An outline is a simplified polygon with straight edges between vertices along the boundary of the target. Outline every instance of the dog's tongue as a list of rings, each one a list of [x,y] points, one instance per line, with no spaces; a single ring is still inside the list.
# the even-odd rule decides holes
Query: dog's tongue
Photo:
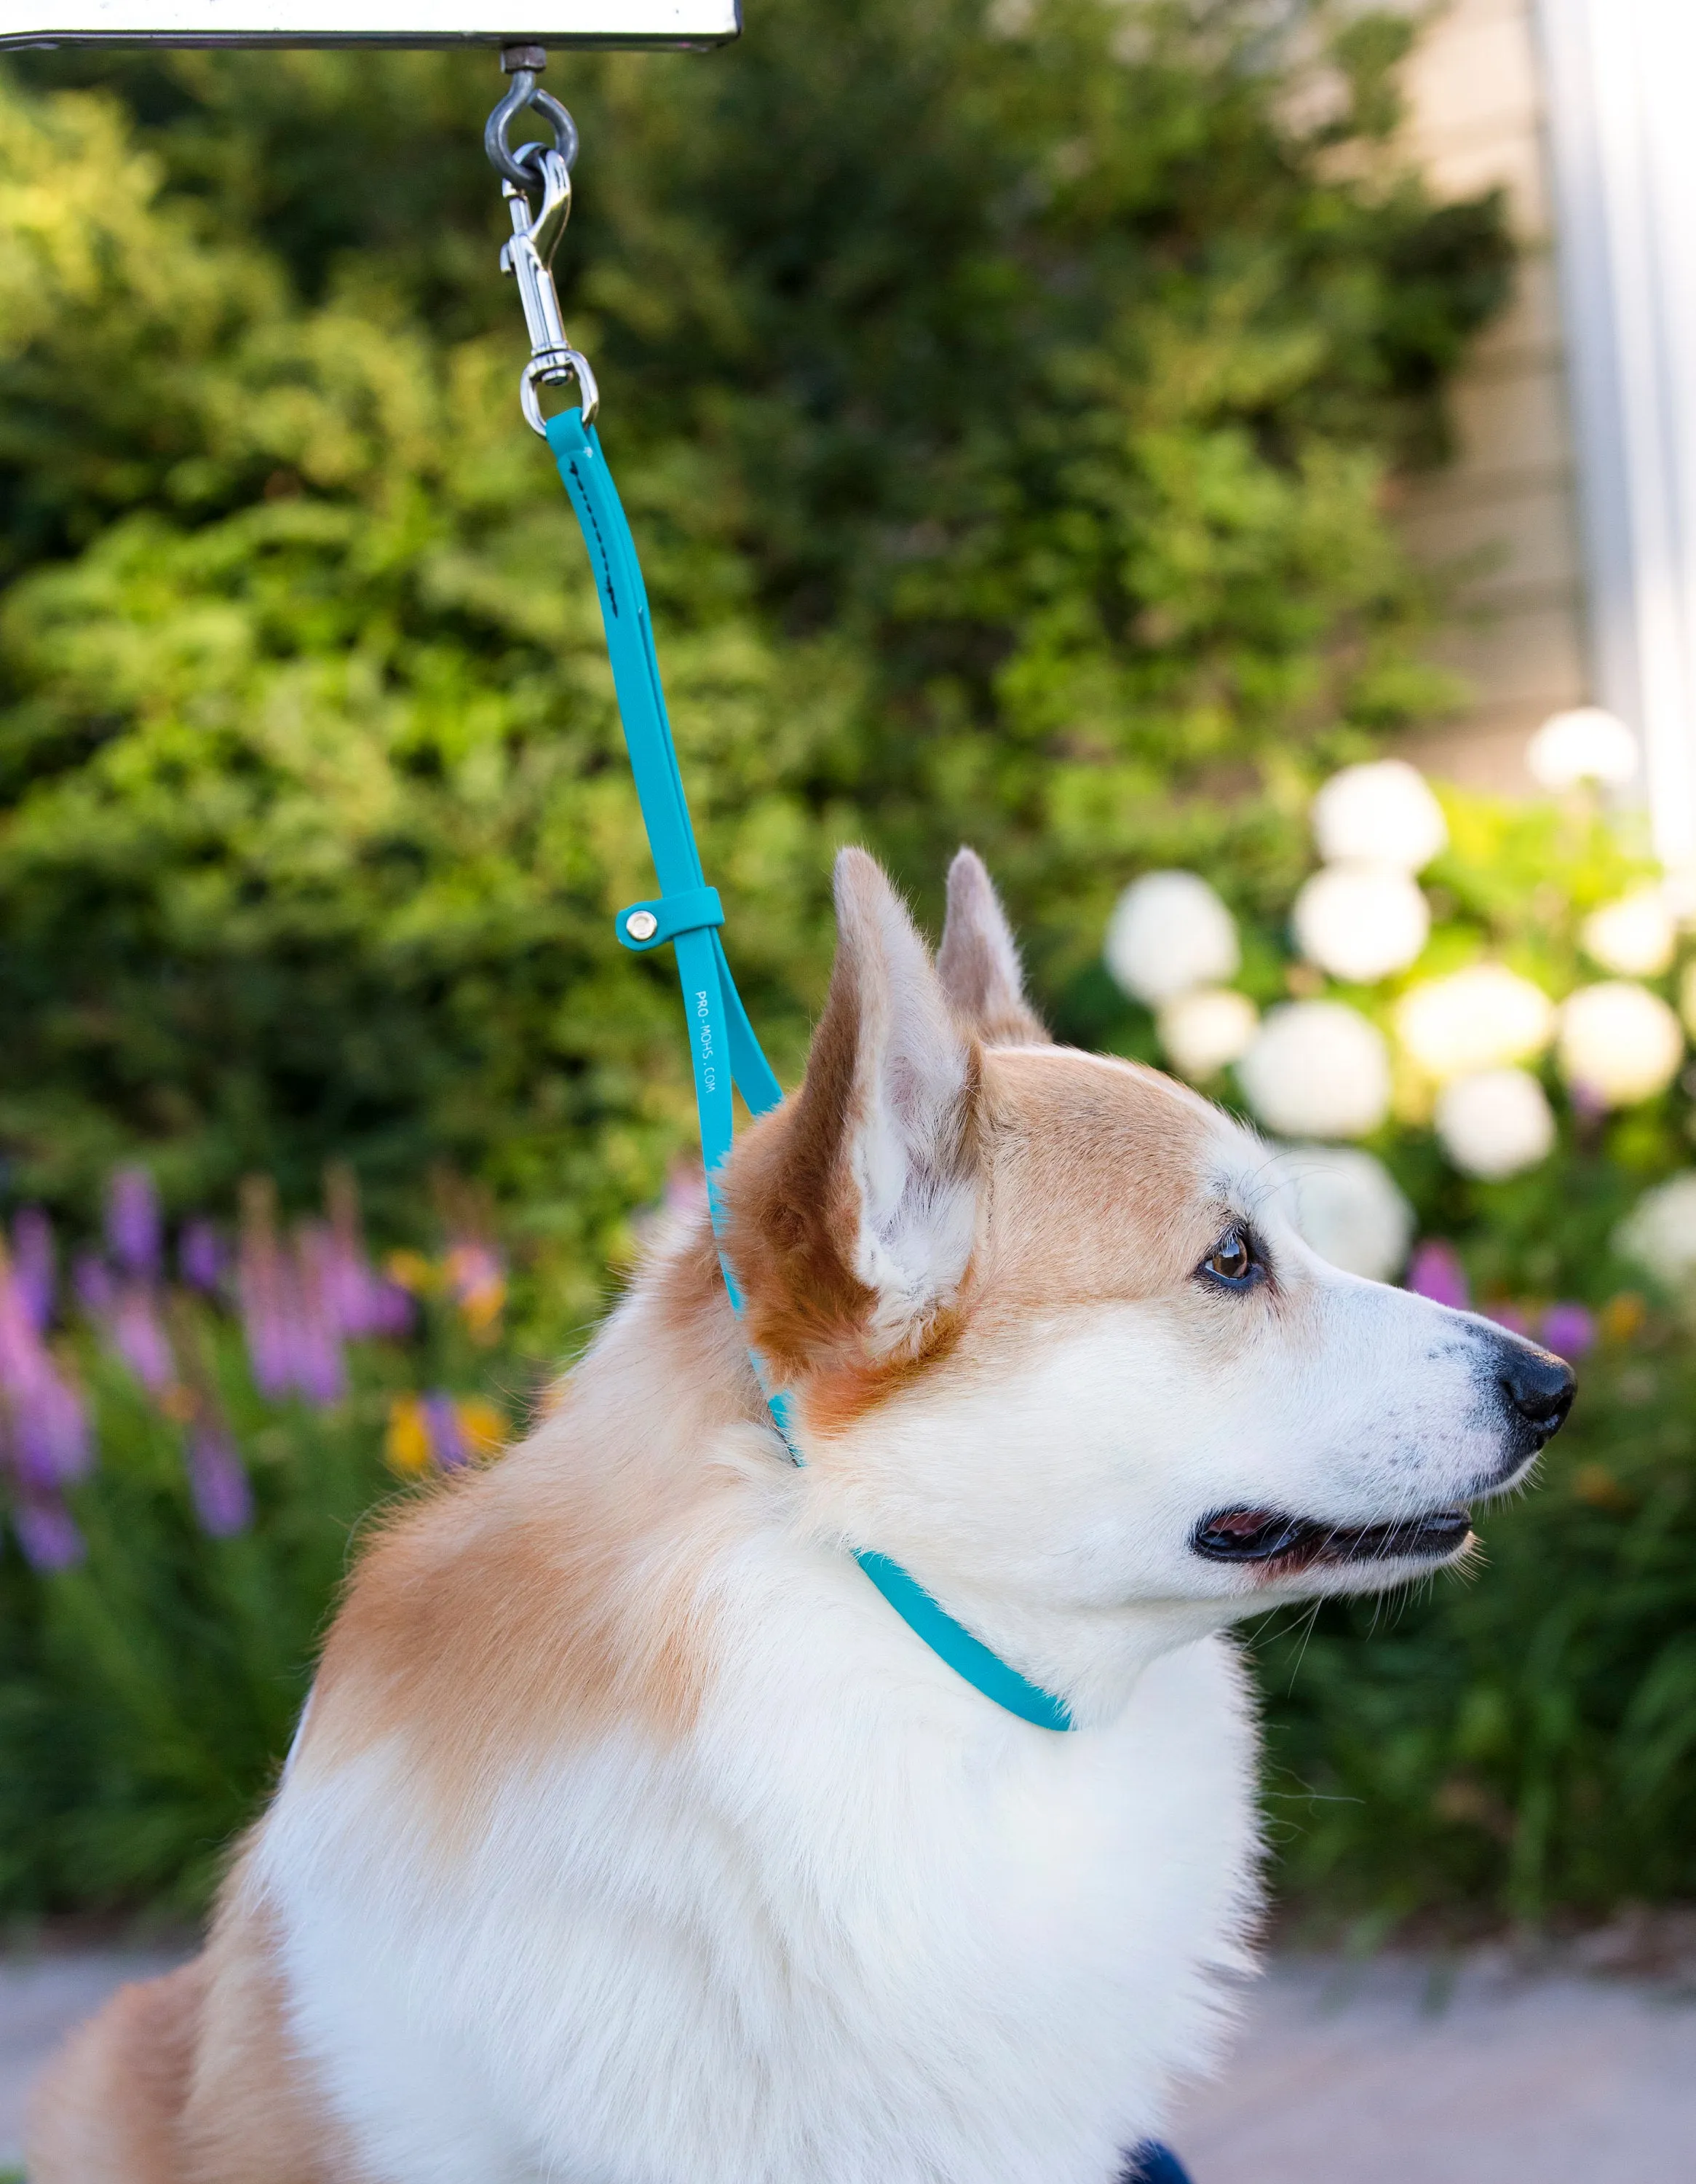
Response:
[[[1261,1508],[1232,1508],[1219,1512],[1209,1517],[1198,1531],[1194,1544],[1202,1553],[1228,1559],[1269,1559],[1296,1547],[1314,1529],[1286,1512]]]

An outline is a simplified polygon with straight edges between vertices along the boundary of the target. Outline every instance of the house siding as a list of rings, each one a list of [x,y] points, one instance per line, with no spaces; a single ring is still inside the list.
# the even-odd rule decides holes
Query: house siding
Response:
[[[1529,733],[1550,710],[1584,702],[1588,694],[1576,476],[1554,254],[1543,95],[1531,0],[1456,0],[1426,31],[1408,70],[1408,147],[1439,195],[1459,197],[1502,186],[1522,254],[1514,297],[1505,314],[1482,337],[1454,390],[1454,460],[1411,482],[1400,509],[1404,532],[1418,557],[1436,567],[1462,571],[1457,595],[1461,621],[1437,646],[1437,657],[1468,683],[1470,698],[1454,718],[1410,740],[1408,753],[1436,772],[1476,786],[1514,793],[1530,790],[1522,756]]]

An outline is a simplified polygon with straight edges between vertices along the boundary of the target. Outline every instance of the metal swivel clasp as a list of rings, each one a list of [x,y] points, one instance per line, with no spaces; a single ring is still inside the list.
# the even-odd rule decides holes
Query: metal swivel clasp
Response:
[[[565,107],[537,86],[535,65],[514,68],[511,88],[490,115],[485,133],[486,150],[501,177],[514,231],[501,252],[501,268],[517,280],[532,354],[520,380],[520,405],[526,421],[538,435],[547,436],[539,393],[541,386],[578,382],[584,424],[592,423],[599,404],[597,382],[587,359],[570,346],[564,328],[551,265],[571,207],[570,167],[578,147],[578,131]],[[542,114],[553,128],[553,145],[531,142],[513,150],[505,136],[514,117],[527,105]],[[530,48],[524,58],[538,63],[543,56]]]

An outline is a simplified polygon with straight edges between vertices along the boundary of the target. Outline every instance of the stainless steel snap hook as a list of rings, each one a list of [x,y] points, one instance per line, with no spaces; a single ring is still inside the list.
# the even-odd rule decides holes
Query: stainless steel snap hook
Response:
[[[538,434],[546,435],[539,389],[576,380],[585,425],[593,422],[599,400],[594,376],[586,359],[571,347],[564,331],[550,265],[572,207],[570,167],[579,146],[576,125],[563,104],[536,88],[536,75],[546,58],[539,47],[509,47],[502,61],[513,75],[512,87],[490,115],[484,138],[490,161],[503,176],[503,191],[509,209],[514,233],[502,249],[500,266],[517,280],[532,354],[520,382],[520,404],[526,421]],[[527,105],[542,113],[553,129],[553,145],[531,142],[512,151],[505,134],[514,117]]]

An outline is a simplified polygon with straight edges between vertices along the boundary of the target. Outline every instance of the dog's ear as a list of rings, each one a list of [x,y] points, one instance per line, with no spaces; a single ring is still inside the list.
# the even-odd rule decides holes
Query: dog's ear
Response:
[[[834,877],[839,941],[826,1006],[815,1035],[803,1088],[765,1136],[756,1134],[731,1178],[731,1255],[747,1289],[753,1340],[778,1363],[793,1369],[849,1341],[882,1357],[917,1353],[958,1290],[971,1253],[976,1217],[976,1046],[952,1014],[925,944],[883,872],[862,850],[841,852]]]
[[[945,994],[956,1016],[986,1043],[999,1045],[1047,1044],[1048,1034],[1026,1000],[1016,944],[986,867],[973,850],[963,847],[954,857],[948,874],[947,916],[936,968]]]

